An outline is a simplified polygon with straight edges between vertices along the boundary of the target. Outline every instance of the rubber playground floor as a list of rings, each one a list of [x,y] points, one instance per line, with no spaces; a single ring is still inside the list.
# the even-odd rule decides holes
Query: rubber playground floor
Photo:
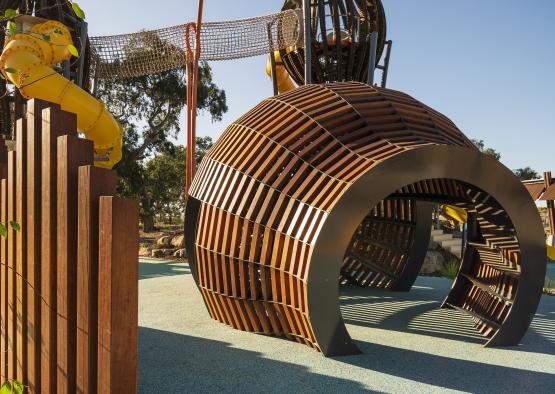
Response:
[[[348,288],[342,290],[341,301],[342,313],[350,333],[364,354],[349,357],[327,358],[305,346],[283,340],[236,331],[210,319],[186,263],[145,260],[140,262],[139,301],[139,393],[189,393],[235,392],[240,393],[283,393],[418,392],[555,393],[555,297],[544,296],[532,325],[519,347],[499,349],[482,348],[482,338],[473,331],[471,320],[455,311],[438,308],[452,282],[442,278],[420,277],[411,292],[394,294],[382,291]]]

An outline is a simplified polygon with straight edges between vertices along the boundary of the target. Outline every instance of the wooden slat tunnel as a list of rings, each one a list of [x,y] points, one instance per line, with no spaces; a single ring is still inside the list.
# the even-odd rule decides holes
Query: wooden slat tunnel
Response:
[[[448,203],[466,209],[470,217],[469,235],[460,270],[443,307],[461,310],[473,318],[488,345],[517,345],[530,324],[541,295],[546,262],[543,230],[535,205],[521,182],[499,162],[479,152],[475,146],[448,118],[403,93],[352,82],[305,86],[265,100],[229,126],[202,162],[189,193],[186,214],[186,243],[191,269],[212,318],[240,330],[272,335],[303,343],[331,356],[358,353],[345,327],[339,309],[338,283],[408,291],[419,271],[430,237],[431,203]]]

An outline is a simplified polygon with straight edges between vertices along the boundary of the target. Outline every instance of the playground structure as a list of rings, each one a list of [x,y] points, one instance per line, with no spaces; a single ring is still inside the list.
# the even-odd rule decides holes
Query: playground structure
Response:
[[[386,38],[385,14],[380,0],[287,0],[281,13],[237,21],[202,23],[202,0],[196,22],[170,28],[108,37],[81,37],[82,67],[62,77],[51,67],[60,61],[69,70],[67,45],[76,39],[60,25],[37,19],[7,42],[0,63],[22,73],[4,73],[24,97],[42,98],[55,102],[28,101],[26,118],[18,121],[15,151],[6,154],[5,179],[0,186],[0,205],[4,223],[14,217],[24,231],[10,229],[0,245],[2,290],[0,315],[4,323],[2,375],[9,379],[18,378],[37,391],[132,392],[136,383],[137,205],[114,197],[115,177],[112,171],[91,166],[112,166],[119,158],[121,127],[88,92],[84,79],[74,87],[67,79],[91,74],[92,90],[99,79],[131,77],[186,67],[188,82],[188,190],[185,237],[191,270],[212,318],[238,329],[295,340],[319,350],[326,356],[358,353],[346,329],[339,310],[339,283],[408,292],[419,272],[430,237],[432,204],[446,204],[461,218],[466,214],[468,235],[460,270],[443,306],[469,314],[490,346],[518,345],[532,319],[541,295],[546,261],[542,227],[532,200],[516,177],[500,163],[478,152],[475,146],[448,118],[405,94],[385,88],[391,45]],[[198,61],[231,59],[267,54],[275,94],[230,125],[204,159],[194,180],[195,86]],[[59,53],[33,33],[52,32],[63,45]],[[374,68],[382,68],[382,87],[374,86]],[[77,138],[77,128],[95,142]],[[22,76],[34,78],[31,88]]]
[[[446,203],[466,209],[470,217],[468,239],[460,270],[443,307],[457,309],[471,316],[490,346],[517,345],[531,322],[541,295],[546,262],[542,228],[536,208],[520,181],[505,166],[481,153],[447,118],[403,93],[352,82],[321,85],[307,85],[285,94],[267,99],[230,125],[203,161],[189,193],[186,216],[189,263],[212,317],[237,329],[278,336],[304,343],[330,356],[358,353],[346,330],[339,309],[338,281],[363,286],[395,289],[401,278],[416,277],[429,237],[431,210],[419,209],[417,203]],[[427,233],[419,239],[417,222],[424,220]]]
[[[535,206],[518,179],[498,162],[478,152],[473,143],[461,133],[449,119],[403,93],[372,86],[375,67],[385,42],[385,19],[380,2],[367,2],[362,14],[354,1],[303,2],[303,45],[269,52],[269,74],[274,80],[274,94],[229,126],[203,161],[189,191],[186,213],[186,245],[191,269],[212,318],[237,329],[295,340],[323,352],[326,356],[354,354],[358,352],[345,327],[339,310],[338,283],[409,291],[420,269],[430,237],[432,203],[444,204],[444,212],[469,226],[460,268],[451,291],[441,307],[459,310],[470,316],[489,346],[517,345],[530,324],[541,296],[546,260],[542,228]],[[287,1],[283,9],[299,9],[300,1]],[[292,90],[283,69],[300,87]]]
[[[547,255],[551,260],[555,261],[555,200],[555,184],[552,178],[551,172],[547,171],[543,173],[543,179],[524,181],[524,184],[531,196],[536,201],[545,201],[546,205],[547,221],[547,235],[546,239]]]

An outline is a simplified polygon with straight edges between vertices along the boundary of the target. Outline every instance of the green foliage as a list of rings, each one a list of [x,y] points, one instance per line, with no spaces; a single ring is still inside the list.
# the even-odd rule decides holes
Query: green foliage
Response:
[[[8,381],[4,382],[0,388],[0,394],[23,394],[24,390],[24,386],[21,382],[14,380],[12,382]]]
[[[4,71],[8,73],[15,74],[17,73],[17,70],[13,68],[9,67],[5,68],[4,67]]]
[[[4,11],[4,20],[9,20],[15,18],[18,14],[19,13],[15,10],[9,8]]]
[[[6,237],[8,232],[8,228],[6,224],[2,223],[0,223],[0,236],[2,237]],[[13,220],[9,222],[10,227],[15,231],[18,232],[21,230],[20,224]]]
[[[489,148],[485,146],[485,142],[482,140],[472,139],[472,141],[480,151],[481,152],[492,157],[497,160],[500,160],[501,156],[501,154],[494,149],[493,148]]]
[[[67,46],[67,47],[69,51],[72,55],[73,56],[78,58],[79,57],[79,53],[77,49],[74,45],[71,44]]]
[[[75,13],[77,17],[83,20],[85,19],[85,15],[84,11],[80,8],[79,4],[75,2],[72,2],[72,8]]]
[[[186,155],[185,147],[181,146],[177,146],[176,148],[165,151],[149,160],[145,166],[145,185],[146,191],[151,199],[154,212],[163,213],[174,216],[181,211],[183,198],[185,179]]]
[[[16,223],[18,222],[12,220],[12,221],[9,222],[10,225],[14,231],[18,232],[20,231],[20,227],[19,223]]]
[[[16,24],[12,21],[11,20],[8,24],[7,34],[8,36],[14,38],[17,33],[17,28]]]
[[[513,171],[517,177],[521,180],[529,180],[536,179],[540,178],[540,175],[534,170],[531,167],[527,166],[527,167],[516,169]]]
[[[457,275],[459,268],[459,264],[456,260],[451,260],[444,265],[441,270],[440,273],[441,276],[444,277],[451,279],[454,279]]]

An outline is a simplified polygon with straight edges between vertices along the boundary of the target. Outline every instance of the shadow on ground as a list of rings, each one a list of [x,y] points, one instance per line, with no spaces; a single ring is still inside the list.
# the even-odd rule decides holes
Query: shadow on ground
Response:
[[[139,345],[141,352],[139,359],[139,392],[149,393],[160,392],[182,393],[191,392],[261,392],[296,392],[303,393],[328,391],[347,392],[369,392],[359,383],[349,380],[313,373],[303,366],[267,359],[260,353],[231,347],[229,343],[206,339],[143,327],[139,327]]]
[[[483,337],[475,329],[471,318],[458,311],[440,308],[443,298],[443,293],[426,286],[415,286],[410,292],[402,293],[392,293],[387,291],[349,287],[342,287],[340,302],[342,315],[345,322],[347,324],[405,332],[475,343],[484,343]]]
[[[168,261],[149,259],[143,259],[139,261],[139,280],[145,279],[161,277],[166,276],[170,276],[187,274],[191,273],[188,265],[182,262],[178,261]]]
[[[472,318],[462,312],[451,309],[444,309],[440,308],[442,302],[448,294],[451,282],[445,280],[439,281],[435,278],[420,277],[416,285],[409,292],[395,293],[374,289],[366,289],[349,286],[342,286],[340,300],[342,316],[346,324],[391,330],[481,344],[487,341],[475,330]],[[519,346],[507,348],[514,350],[555,355],[555,297],[544,295],[530,328]]]
[[[386,374],[427,384],[438,387],[469,392],[524,392],[533,392],[542,393],[551,391],[555,382],[554,374],[531,371],[436,355],[388,346],[359,342],[359,347],[365,354],[361,356],[352,356],[337,358],[338,361]]]

